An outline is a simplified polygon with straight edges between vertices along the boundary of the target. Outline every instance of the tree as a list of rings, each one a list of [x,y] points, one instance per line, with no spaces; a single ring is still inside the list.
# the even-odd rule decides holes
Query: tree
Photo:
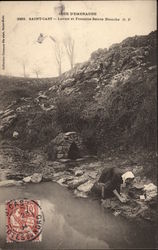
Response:
[[[25,56],[24,54],[22,58],[15,58],[16,62],[18,62],[22,67],[22,72],[23,70],[22,74],[24,77],[28,77],[27,73],[26,72],[26,68],[28,64],[28,59],[26,58],[26,54]]]
[[[36,76],[38,78],[42,71],[40,67],[36,65],[36,67],[35,65],[32,71]]]
[[[62,73],[62,65],[63,49],[62,44],[53,37],[51,35],[49,36],[53,43],[54,44],[55,56],[58,67],[58,71],[59,77]]]
[[[74,45],[75,43],[72,37],[70,36],[69,36],[65,39],[64,40],[64,46],[69,60],[71,68],[72,69],[74,65]]]
[[[23,76],[26,77],[26,66],[27,62],[24,60],[22,60],[22,64],[23,72]]]
[[[61,45],[58,43],[56,43],[55,46],[55,54],[56,60],[58,67],[58,71],[59,77],[62,73],[62,66],[61,68],[62,62],[63,50]]]

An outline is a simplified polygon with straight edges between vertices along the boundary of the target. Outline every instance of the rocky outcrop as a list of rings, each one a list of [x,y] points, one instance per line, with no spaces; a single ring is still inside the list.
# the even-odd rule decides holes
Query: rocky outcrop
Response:
[[[39,85],[38,90],[30,92],[30,89],[24,92],[22,88],[13,91],[16,98],[11,104],[0,112],[1,117],[0,128],[2,136],[7,137],[11,137],[16,130],[20,135],[16,143],[23,144],[24,147],[35,147],[48,145],[48,143],[61,133],[71,131],[80,132],[89,151],[103,151],[103,148],[118,147],[123,140],[123,147],[127,147],[128,141],[132,145],[146,147],[146,140],[152,149],[154,146],[154,140],[156,131],[154,126],[155,122],[154,116],[156,113],[155,109],[156,73],[156,32],[152,32],[148,35],[144,36],[136,36],[126,39],[120,43],[112,45],[109,49],[99,49],[93,53],[88,61],[77,65],[71,70],[62,74],[59,78],[42,79],[2,78],[0,82],[12,81],[20,84],[26,88],[26,82],[31,87]],[[63,153],[59,153],[59,157],[62,157]],[[33,140],[36,136],[39,140]],[[87,135],[86,139],[84,133]]]
[[[0,132],[5,132],[6,129],[10,128],[10,127],[16,120],[17,116],[14,112],[14,110],[8,109],[6,110],[1,112],[0,117]]]

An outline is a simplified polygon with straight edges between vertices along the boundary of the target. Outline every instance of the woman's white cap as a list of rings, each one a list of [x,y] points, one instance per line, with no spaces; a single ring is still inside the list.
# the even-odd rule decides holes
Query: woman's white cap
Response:
[[[133,173],[130,171],[125,172],[122,176],[123,182],[124,184],[126,180],[127,179],[129,178],[132,179],[135,177]]]

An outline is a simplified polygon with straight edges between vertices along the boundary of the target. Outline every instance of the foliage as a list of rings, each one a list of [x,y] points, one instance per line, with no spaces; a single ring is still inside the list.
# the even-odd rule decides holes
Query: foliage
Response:
[[[56,107],[56,116],[58,124],[63,128],[61,129],[65,132],[70,131],[77,131],[80,129],[80,125],[81,121],[80,116],[81,110],[83,109],[84,101],[78,97],[78,98],[71,96],[62,96],[57,100]]]
[[[72,131],[79,131],[83,137],[84,141],[90,152],[104,151],[105,149],[116,148],[122,146],[127,149],[133,146],[137,147],[148,148],[149,150],[153,150],[155,146],[156,128],[156,75],[154,72],[146,74],[141,71],[135,71],[125,84],[121,83],[115,86],[115,88],[111,88],[111,86],[106,86],[103,90],[99,98],[98,103],[96,103],[91,99],[87,100],[84,92],[82,96],[64,96],[60,97],[57,103],[57,122],[62,128],[63,132]]]

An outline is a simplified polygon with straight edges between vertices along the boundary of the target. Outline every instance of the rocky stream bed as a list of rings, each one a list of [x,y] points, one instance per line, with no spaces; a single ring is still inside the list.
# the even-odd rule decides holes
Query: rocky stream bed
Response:
[[[26,185],[26,183],[33,183],[48,182],[56,182],[62,186],[66,187],[78,197],[81,197],[85,199],[90,196],[90,191],[93,185],[99,178],[103,169],[107,167],[112,167],[121,160],[118,157],[114,158],[110,157],[105,160],[100,160],[96,157],[88,156],[75,160],[63,159],[56,161],[47,161],[44,153],[40,152],[28,153],[14,149],[14,155],[12,150],[6,147],[1,150],[0,180],[0,187],[19,185]],[[128,200],[127,203],[123,204],[115,197],[110,199],[102,200],[96,197],[90,197],[93,199],[97,199],[104,208],[108,209],[116,216],[123,216],[131,220],[146,220],[152,222],[156,221],[156,216],[157,202],[155,193],[151,198],[150,196],[150,192],[145,192],[144,185],[152,184],[151,180],[141,175],[141,172],[143,167],[135,164],[131,164],[127,161],[121,162],[123,171],[132,170],[135,175],[134,187]],[[28,154],[29,156],[29,163],[28,160]]]

